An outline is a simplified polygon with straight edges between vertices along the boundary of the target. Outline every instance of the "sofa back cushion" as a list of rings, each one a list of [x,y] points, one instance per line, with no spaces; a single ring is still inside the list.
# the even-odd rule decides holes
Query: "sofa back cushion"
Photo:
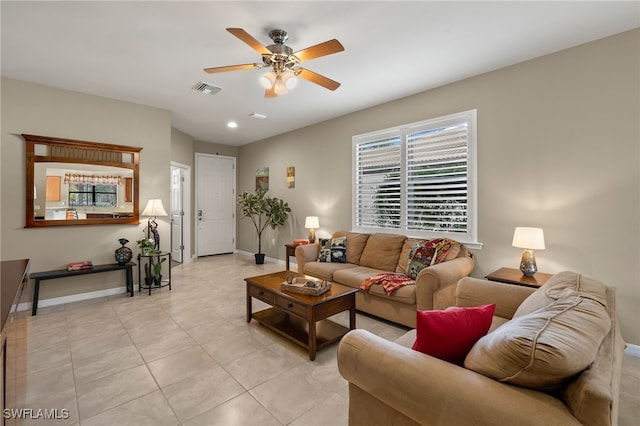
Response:
[[[564,271],[555,275],[526,299],[522,303],[515,312],[513,318],[528,314],[548,305],[559,298],[564,294],[566,289],[571,289],[576,295],[593,300],[607,307],[607,286],[599,281],[575,272],[568,271]]]
[[[396,270],[401,251],[406,237],[402,235],[377,233],[371,234],[368,238],[360,259],[360,265],[377,269],[379,270],[392,272]]]
[[[611,327],[611,321],[604,305],[590,298],[581,297],[574,289],[568,287],[558,294],[554,300],[532,312],[520,315],[480,339],[471,350],[464,362],[465,367],[498,380],[529,388],[546,391],[552,391],[563,385],[575,375],[588,367],[595,359],[601,344]]]
[[[346,256],[347,263],[350,263],[358,265],[359,264],[362,253],[370,235],[371,234],[366,233],[362,233],[346,232],[347,243]]]

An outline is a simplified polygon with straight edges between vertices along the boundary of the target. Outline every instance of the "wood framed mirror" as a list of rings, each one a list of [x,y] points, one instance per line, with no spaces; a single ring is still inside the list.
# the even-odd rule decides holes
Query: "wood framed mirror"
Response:
[[[22,134],[26,142],[26,227],[71,226],[107,224],[139,224],[139,155],[142,148],[110,144]]]

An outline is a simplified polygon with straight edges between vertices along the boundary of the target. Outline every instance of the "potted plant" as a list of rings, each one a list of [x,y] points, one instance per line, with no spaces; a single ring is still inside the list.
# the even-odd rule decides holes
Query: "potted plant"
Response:
[[[155,253],[156,252],[155,247],[155,242],[153,239],[149,238],[143,238],[139,240],[137,240],[137,244],[138,244],[140,249],[144,255],[150,255]]]
[[[266,191],[259,189],[255,193],[244,192],[238,196],[238,202],[243,216],[251,219],[258,236],[258,252],[255,254],[256,264],[264,264],[264,253],[262,253],[261,238],[263,231],[269,226],[273,229],[283,225],[286,221],[291,210],[287,203],[276,197],[270,197],[266,196]]]
[[[162,269],[162,263],[168,259],[159,257],[156,259],[152,255],[144,266],[145,274],[145,285],[149,286],[153,284],[160,286],[162,282],[162,277],[161,273]]]

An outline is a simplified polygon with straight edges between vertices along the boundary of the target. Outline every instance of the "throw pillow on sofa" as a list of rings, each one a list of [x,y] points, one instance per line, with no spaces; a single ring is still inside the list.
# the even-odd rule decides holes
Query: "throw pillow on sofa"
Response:
[[[411,277],[416,278],[419,272],[425,268],[457,257],[461,249],[460,244],[456,241],[446,238],[437,238],[418,243],[414,243],[409,253],[409,257],[405,273]]]
[[[462,365],[467,354],[478,340],[487,334],[490,327],[495,309],[495,304],[473,307],[455,307],[444,310],[417,311],[416,340],[411,349],[413,349],[446,361]]]
[[[416,243],[415,242],[409,254],[409,260],[407,265],[406,274],[411,278],[415,279],[420,271],[425,268],[432,265],[436,256],[436,249],[428,241],[422,244]]]
[[[320,247],[318,261],[321,262],[330,262],[331,260],[331,239],[319,239]]]
[[[329,262],[346,263],[346,237],[338,237],[340,238],[326,239],[320,239],[320,248],[318,260],[320,262]]]
[[[346,263],[346,237],[341,237],[337,238],[333,238],[331,241],[331,262]]]
[[[497,380],[529,388],[545,391],[555,390],[592,363],[604,338],[610,330],[611,322],[605,307],[595,300],[579,296],[575,290],[566,288],[558,299],[532,312],[514,318],[480,339],[473,347],[464,361],[464,367]]]

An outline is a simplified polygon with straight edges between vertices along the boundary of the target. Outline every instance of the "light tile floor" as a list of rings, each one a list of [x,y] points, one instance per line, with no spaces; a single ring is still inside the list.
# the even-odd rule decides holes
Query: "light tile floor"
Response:
[[[336,361],[337,344],[319,351],[314,362],[309,361],[306,351],[253,322],[246,324],[245,277],[282,270],[284,266],[276,264],[255,265],[253,258],[237,254],[202,258],[173,268],[173,289],[164,288],[154,291],[151,296],[137,292],[133,298],[122,295],[39,309],[37,317],[24,315],[16,321],[17,346],[27,354],[7,361],[15,371],[17,407],[69,409],[69,418],[54,421],[24,420],[16,423],[26,425],[60,424],[79,425],[225,425],[347,425],[348,386],[338,373]],[[620,417],[620,426],[635,425],[640,415],[640,358],[625,356]],[[357,326],[389,339],[394,339],[406,332],[405,328],[358,313]],[[347,326],[348,316],[340,313],[333,319]],[[254,311],[267,307],[254,299]]]

